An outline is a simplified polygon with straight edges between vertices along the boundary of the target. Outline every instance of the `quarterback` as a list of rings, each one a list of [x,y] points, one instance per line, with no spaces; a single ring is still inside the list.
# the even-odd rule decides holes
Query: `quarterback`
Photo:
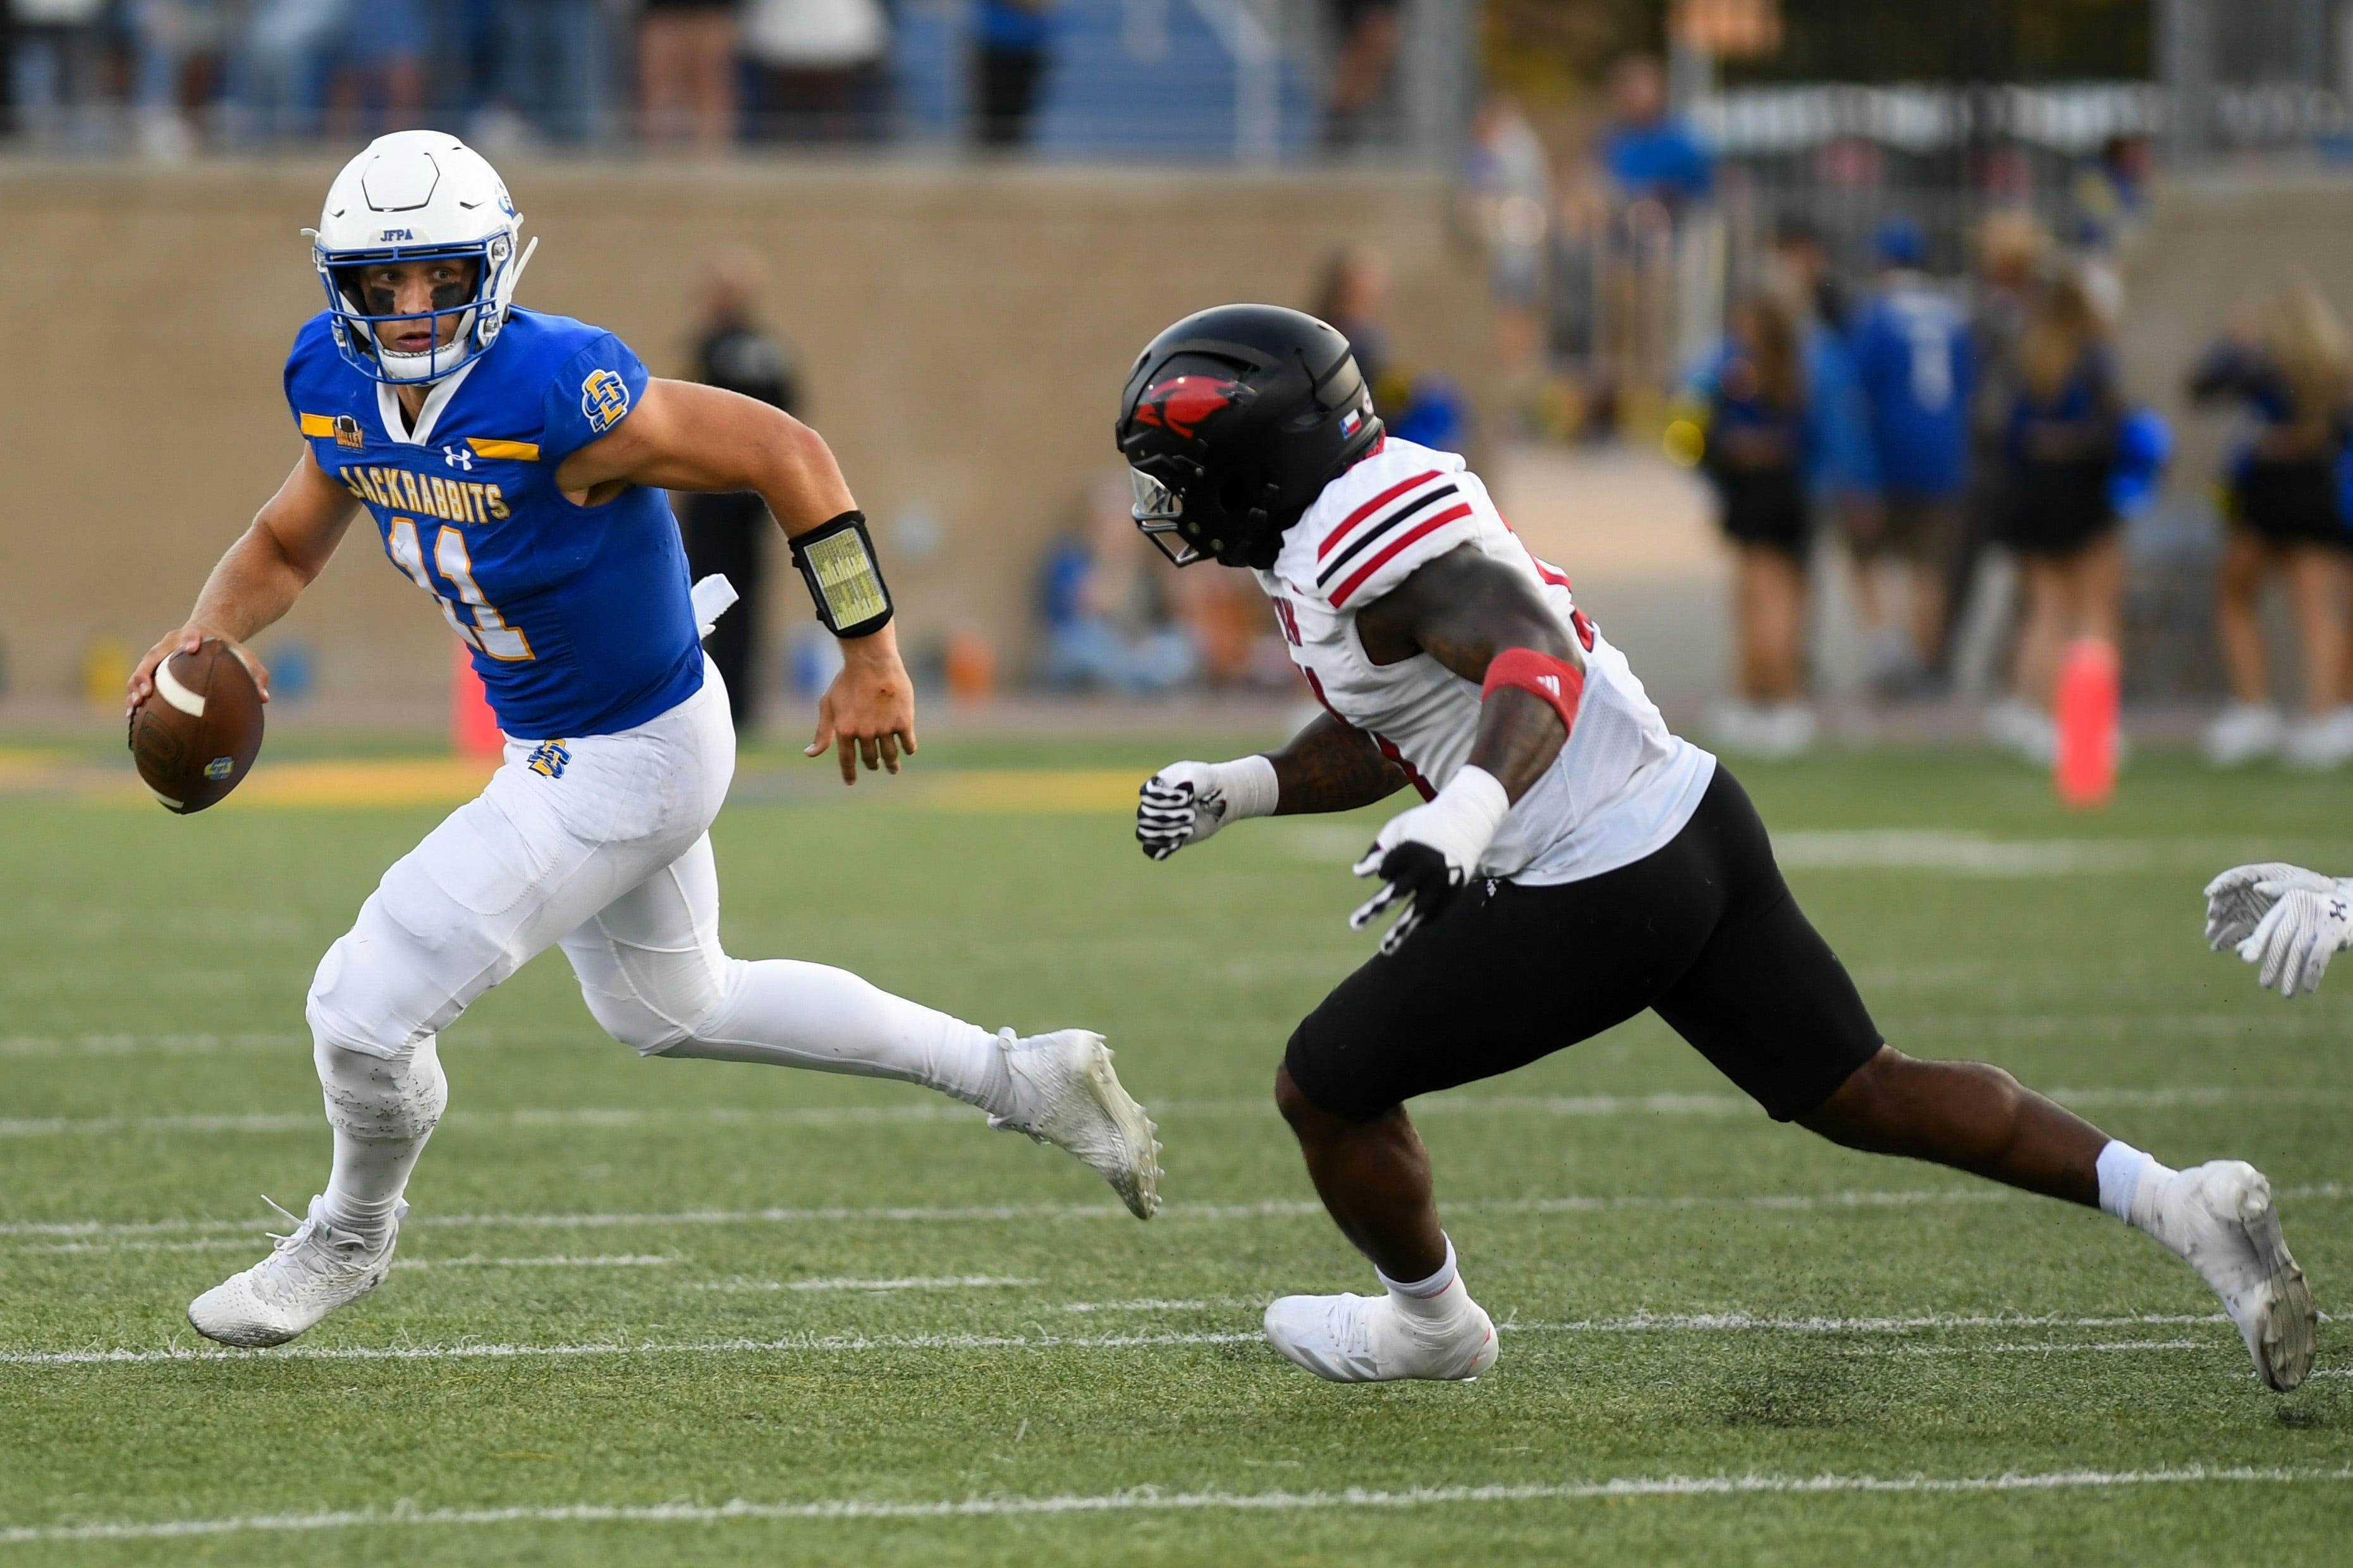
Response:
[[[1116,436],[1134,475],[1136,522],[1180,565],[1206,559],[1252,572],[1324,713],[1275,754],[1169,764],[1142,786],[1136,833],[1147,855],[1160,860],[1246,816],[1357,809],[1410,787],[1420,800],[1386,823],[1355,871],[1379,885],[1353,923],[1398,910],[1377,951],[1292,1034],[1274,1090],[1331,1217],[1376,1268],[1381,1293],[1282,1297],[1266,1310],[1265,1332],[1283,1356],[1333,1381],[1474,1378],[1496,1361],[1494,1325],[1471,1295],[1432,1198],[1430,1165],[1402,1102],[1514,1069],[1651,1008],[1773,1116],[1852,1148],[1931,1161],[2109,1213],[2172,1248],[2219,1294],[2265,1384],[2284,1391],[2304,1380],[2315,1357],[2316,1305],[2284,1244],[2266,1179],[2245,1163],[2220,1161],[2176,1172],[1983,1064],[1915,1059],[1884,1044],[1842,965],[1793,901],[1748,797],[1717,760],[1671,733],[1626,662],[1575,603],[1567,579],[1525,549],[1460,458],[1386,437],[1344,338],[1313,317],[1242,304],[1187,317],[1147,345],[1126,382]]]
[[[761,1063],[913,1080],[985,1110],[993,1125],[1064,1147],[1107,1178],[1139,1218],[1155,1212],[1158,1171],[1150,1122],[1118,1082],[1098,1035],[997,1036],[819,964],[733,959],[721,949],[711,826],[731,784],[735,745],[724,691],[702,651],[681,541],[663,490],[758,491],[782,525],[845,665],[821,702],[812,756],[836,747],[845,784],[916,751],[912,689],[896,649],[890,599],[861,516],[826,444],[783,412],[730,392],[659,379],[610,331],[515,306],[522,221],[491,165],[451,136],[419,130],[377,139],[331,185],[312,250],[328,307],[301,328],[285,368],[285,393],[305,448],[282,485],[214,569],[187,620],[142,658],[128,685],[132,707],[153,698],[159,660],[211,635],[236,647],[284,616],[364,509],[394,565],[433,601],[480,670],[507,744],[489,785],[395,865],[319,965],[306,1005],[334,1152],[326,1188],[263,1260],[195,1299],[187,1314],[199,1332],[234,1346],[281,1344],[381,1283],[396,1245],[408,1178],[448,1099],[436,1041],[471,1002],[551,945],[562,947],[602,1028],[647,1056]]]

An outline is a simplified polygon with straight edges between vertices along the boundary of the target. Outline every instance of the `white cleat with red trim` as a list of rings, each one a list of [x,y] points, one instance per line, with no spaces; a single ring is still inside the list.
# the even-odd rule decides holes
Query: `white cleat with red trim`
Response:
[[[1488,1314],[1469,1298],[1458,1278],[1427,1305],[1438,1310],[1408,1312],[1394,1296],[1294,1296],[1279,1299],[1267,1308],[1263,1323],[1268,1339],[1287,1360],[1331,1382],[1359,1383],[1412,1379],[1472,1381],[1494,1365],[1499,1348],[1495,1330]]]

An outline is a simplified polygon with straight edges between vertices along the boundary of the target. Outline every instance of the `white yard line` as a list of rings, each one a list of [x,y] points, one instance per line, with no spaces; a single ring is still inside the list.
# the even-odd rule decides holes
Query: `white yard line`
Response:
[[[1026,1349],[1038,1350],[1128,1350],[1257,1342],[1261,1335],[1251,1331],[1145,1331],[1092,1335],[1035,1333],[798,1334],[776,1338],[638,1342],[479,1343],[375,1346],[302,1346],[263,1352],[180,1345],[0,1352],[0,1364],[32,1366],[116,1365],[248,1360],[406,1361],[788,1353],[839,1353],[901,1350]],[[1523,1322],[1508,1318],[1497,1324],[1499,1332],[1570,1336],[1682,1332],[1895,1336],[1979,1329],[2061,1329],[2222,1324],[2221,1315],[2147,1314],[2079,1317],[2022,1314],[1926,1314],[1901,1317],[1788,1317],[1745,1313],[1659,1314],[1646,1312],[1614,1318]],[[2102,1345],[2074,1342],[1997,1347],[2030,1350],[2230,1348],[2226,1337],[2208,1341],[2132,1341]],[[1136,1303],[1080,1303],[1072,1310],[1176,1310],[1212,1307],[1211,1302],[1151,1301]]]
[[[396,1259],[392,1267],[396,1270],[468,1268],[501,1269],[545,1268],[581,1268],[670,1267],[688,1260],[678,1255],[544,1255],[509,1257],[469,1256],[447,1258]]]
[[[1896,871],[2000,879],[2066,876],[2174,873],[2203,879],[2253,853],[2275,855],[2289,852],[2278,845],[2261,848],[2254,840],[2145,837],[2006,839],[1976,833],[1931,829],[1788,830],[1771,835],[1777,862],[1788,870]],[[1363,855],[1367,831],[1335,824],[1299,824],[1279,830],[1278,841],[1293,858],[1325,864],[1345,864]]]
[[[2164,1014],[2147,1016],[2041,1012],[1989,1015],[1897,1007],[1886,1009],[1905,1036],[1927,1034],[2000,1039],[2048,1038],[2237,1038],[2252,1035],[2284,1037],[2339,1037],[2348,1029],[2344,1019],[2329,1010],[2291,1010],[2274,1005],[2262,1011]],[[242,1033],[238,1034],[110,1034],[0,1036],[0,1059],[308,1054],[312,1041],[307,1034]],[[1869,993],[1981,986],[1988,979],[2032,980],[2037,972],[2028,963],[1971,967],[1967,974],[1946,973],[1925,961],[1896,970],[1858,965],[1855,976]],[[536,1048],[611,1050],[613,1046],[586,1022],[574,1033],[512,1034],[496,1030],[469,1031],[461,1038],[468,1051]],[[1239,1026],[1227,1031],[1239,1038],[1254,1031]],[[1345,958],[1335,958],[1335,977],[1347,966]]]
[[[402,1509],[0,1527],[0,1544],[33,1544],[78,1541],[177,1539],[245,1533],[482,1527],[510,1524],[711,1524],[742,1521],[892,1521],[1087,1515],[1136,1512],[1297,1512],[1638,1499],[1697,1499],[1768,1495],[1970,1495],[2195,1485],[2332,1485],[2353,1481],[2353,1469],[2190,1467],[2144,1470],[2072,1470],[1970,1476],[1767,1475],[1621,1477],[1593,1481],[1291,1492],[1167,1491],[1150,1487],[1110,1493],[925,1500],[844,1498],[792,1502],[663,1503],[648,1505],[572,1503],[467,1509]]]
[[[737,1107],[624,1108],[524,1108],[448,1112],[442,1127],[492,1129],[628,1129],[666,1125],[839,1127],[978,1121],[978,1111],[960,1105],[920,1102],[893,1106],[745,1109]],[[1412,1105],[1415,1116],[1524,1115],[1566,1118],[1637,1116],[1762,1117],[1757,1103],[1741,1095],[1715,1093],[1558,1096],[1449,1093],[1428,1096]],[[318,1111],[0,1119],[0,1138],[166,1133],[315,1134],[324,1124]],[[2343,1105],[2353,1100],[2353,1091],[2318,1088],[2211,1086],[2060,1088],[2045,1091],[2064,1104],[2156,1108],[2285,1104]],[[1271,1100],[1177,1100],[1157,1102],[1150,1108],[1157,1117],[1176,1120],[1271,1119]]]
[[[785,1208],[631,1213],[426,1215],[408,1222],[419,1231],[458,1228],[585,1229],[778,1224],[934,1223],[1124,1218],[1127,1212],[1116,1205],[1035,1205]],[[1989,1184],[1955,1189],[1780,1194],[1588,1196],[1450,1202],[1448,1209],[1492,1215],[1514,1215],[1730,1208],[1805,1211],[1980,1205],[2042,1200],[2011,1189]],[[78,1220],[0,1222],[0,1237],[93,1238],[224,1235],[259,1237],[264,1223],[258,1220],[186,1219],[128,1222]],[[1161,1210],[1161,1219],[1229,1219],[1322,1215],[1322,1205],[1310,1200],[1266,1200],[1249,1203],[1174,1203]],[[2353,1188],[2337,1182],[2274,1188],[2276,1198],[2295,1201],[2336,1201],[2353,1194]]]
[[[796,1280],[732,1279],[700,1284],[695,1289],[714,1292],[887,1292],[914,1290],[930,1291],[1028,1287],[1041,1283],[1034,1278],[965,1275],[955,1276],[887,1278],[883,1279],[828,1278]]]

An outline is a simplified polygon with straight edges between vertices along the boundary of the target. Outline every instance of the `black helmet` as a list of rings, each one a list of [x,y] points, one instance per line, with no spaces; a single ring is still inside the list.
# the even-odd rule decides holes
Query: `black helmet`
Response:
[[[1137,359],[1125,385],[1115,436],[1133,472],[1135,498],[1132,514],[1141,530],[1179,567],[1204,559],[1263,569],[1273,565],[1282,535],[1334,478],[1378,442],[1383,430],[1346,339],[1337,330],[1303,312],[1274,306],[1243,304],[1215,308],[1186,318],[1158,334]],[[1162,536],[1173,533],[1183,542],[1173,549]]]

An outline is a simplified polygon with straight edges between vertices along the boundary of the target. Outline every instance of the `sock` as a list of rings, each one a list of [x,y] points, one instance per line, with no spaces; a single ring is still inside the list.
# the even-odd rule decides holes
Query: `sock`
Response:
[[[2145,1152],[2119,1140],[2111,1140],[2103,1149],[2096,1162],[2100,1205],[2103,1211],[2172,1246],[2172,1240],[2157,1228],[2156,1199],[2165,1184],[2178,1173]]]
[[[917,1082],[997,1115],[1015,1110],[1012,1081],[997,1037],[974,1025],[892,994],[843,970],[793,960],[730,961],[725,1002],[691,1038],[659,1054],[670,1057],[758,1063]]]
[[[1454,1290],[1461,1281],[1457,1258],[1451,1239],[1446,1237],[1446,1255],[1440,1268],[1424,1279],[1406,1283],[1391,1279],[1377,1268],[1376,1276],[1386,1289],[1390,1300],[1407,1315],[1430,1321],[1452,1317],[1468,1301],[1467,1289]]]
[[[386,1058],[344,1049],[320,1038],[313,1053],[333,1138],[333,1164],[324,1196],[326,1215],[332,1224],[372,1238],[381,1237],[392,1224],[410,1173],[448,1102],[448,1084],[438,1058],[437,1040],[429,1037],[406,1058]]]

